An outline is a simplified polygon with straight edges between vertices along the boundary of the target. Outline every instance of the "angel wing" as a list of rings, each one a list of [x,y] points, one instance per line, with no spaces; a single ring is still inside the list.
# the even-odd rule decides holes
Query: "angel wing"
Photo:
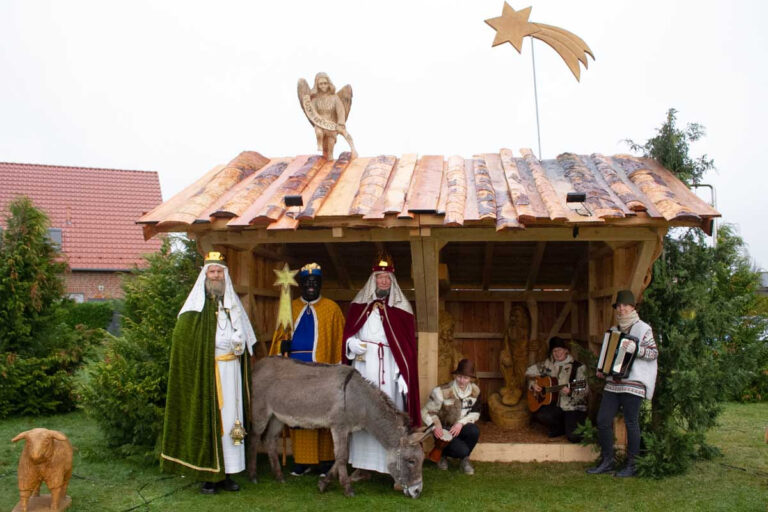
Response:
[[[301,77],[298,81],[297,88],[298,98],[302,109],[311,125],[314,126],[315,124],[309,115],[305,106],[305,98],[310,98],[310,88],[306,80]]]
[[[348,118],[351,108],[352,99],[353,95],[351,85],[347,84],[338,91],[337,94],[345,108],[345,123]]]

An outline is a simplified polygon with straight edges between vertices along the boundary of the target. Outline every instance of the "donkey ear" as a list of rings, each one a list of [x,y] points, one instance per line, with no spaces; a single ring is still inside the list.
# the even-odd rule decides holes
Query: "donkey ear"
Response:
[[[431,434],[434,429],[434,424],[432,424],[422,433],[415,433],[413,436],[413,442],[416,443],[421,443],[425,441]]]

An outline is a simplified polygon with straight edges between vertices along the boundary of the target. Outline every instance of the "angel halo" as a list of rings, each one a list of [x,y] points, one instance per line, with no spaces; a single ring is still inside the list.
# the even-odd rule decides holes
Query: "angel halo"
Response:
[[[334,146],[336,142],[337,135],[341,134],[349,144],[351,151],[351,158],[356,159],[357,155],[351,135],[347,131],[345,126],[351,106],[352,98],[352,89],[350,85],[345,85],[337,93],[335,87],[326,73],[321,72],[316,74],[313,89],[310,88],[306,80],[300,77],[297,88],[298,96],[302,109],[315,130],[318,151],[322,152],[325,160],[332,160]]]

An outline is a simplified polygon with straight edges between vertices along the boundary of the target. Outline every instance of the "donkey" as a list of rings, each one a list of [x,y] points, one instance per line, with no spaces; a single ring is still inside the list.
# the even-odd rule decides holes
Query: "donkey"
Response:
[[[348,451],[348,437],[351,432],[365,430],[378,439],[388,454],[388,468],[391,475],[407,497],[418,498],[422,490],[422,467],[424,454],[421,442],[429,433],[411,433],[407,415],[397,410],[389,397],[366,380],[355,370],[349,366],[306,363],[283,357],[268,357],[260,360],[252,367],[251,424],[248,470],[250,479],[256,481],[257,440],[262,440],[269,457],[272,472],[278,481],[285,482],[278,458],[277,439],[284,425],[306,428],[329,428],[333,437],[335,460],[331,470],[317,482],[319,490],[324,493],[333,478],[337,476],[346,496],[355,496],[347,471]]]

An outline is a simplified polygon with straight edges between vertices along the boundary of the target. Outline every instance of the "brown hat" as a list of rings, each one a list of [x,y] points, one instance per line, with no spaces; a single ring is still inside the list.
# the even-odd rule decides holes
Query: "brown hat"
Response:
[[[476,377],[475,373],[474,364],[472,360],[466,358],[459,361],[456,369],[451,373],[454,375],[461,375],[469,377],[474,378]]]
[[[633,292],[630,290],[626,289],[618,291],[615,303],[612,306],[614,309],[620,304],[630,305],[634,307],[636,306],[635,298]]]

